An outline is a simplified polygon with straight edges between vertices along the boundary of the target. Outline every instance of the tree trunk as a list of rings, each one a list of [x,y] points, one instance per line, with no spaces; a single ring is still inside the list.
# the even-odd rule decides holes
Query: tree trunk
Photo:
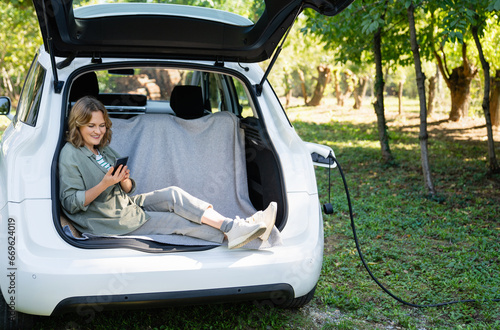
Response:
[[[341,106],[343,105],[342,102],[341,94],[340,81],[338,74],[339,74],[339,70],[334,70],[333,73],[333,79],[335,92],[335,96],[337,100],[337,105]]]
[[[459,77],[457,74],[456,81],[450,89],[451,99],[451,108],[449,116],[449,120],[454,121],[459,121],[463,118],[467,117],[470,103],[470,81],[465,81],[464,77]],[[456,68],[452,71],[455,72]]]
[[[484,57],[484,55],[478,34],[478,27],[479,26],[475,25],[471,27],[472,34],[477,48],[481,63],[484,73],[484,92],[482,106],[486,122],[488,142],[489,169],[491,173],[496,173],[500,171],[496,158],[491,118],[490,115],[490,66]]]
[[[451,74],[447,73],[446,62],[444,56],[442,60],[435,50],[434,55],[438,63],[438,66],[445,82],[450,90],[451,98],[451,107],[449,119],[453,121],[458,121],[462,118],[468,115],[470,100],[470,83],[477,73],[477,69],[469,63],[467,56],[467,46],[465,42],[462,45],[462,55],[463,61],[462,65],[453,69]]]
[[[437,79],[437,75],[435,75],[428,79],[429,83],[428,88],[428,95],[429,95],[428,99],[427,112],[427,116],[431,116],[434,111],[434,103],[436,92]]]
[[[384,99],[383,92],[384,94],[384,84],[385,86],[382,64],[381,41],[381,28],[378,28],[373,37],[373,43],[374,59],[376,67],[375,86],[375,92],[376,100],[374,103],[374,109],[377,116],[377,124],[382,155],[382,159],[385,164],[391,164],[394,160],[389,145],[389,141],[385,116]]]
[[[358,79],[358,85],[355,89],[354,91],[354,95],[355,103],[353,107],[355,109],[360,109],[362,106],[363,100],[366,94],[367,89],[368,85],[368,78],[366,77],[362,77]]]
[[[426,98],[425,87],[425,76],[422,71],[421,62],[417,40],[414,17],[414,7],[412,3],[407,9],[407,13],[409,24],[411,48],[414,58],[416,77],[419,98],[420,110],[420,129],[419,136],[421,151],[421,161],[424,180],[428,193],[433,197],[436,193],[433,184],[428,155],[428,143],[427,120]]]
[[[310,101],[306,103],[306,105],[311,106],[317,106],[320,104],[324,94],[324,91],[331,78],[331,71],[329,67],[328,69],[328,66],[322,64],[317,67],[318,73],[317,81],[315,89],[312,97]]]
[[[160,95],[158,99],[168,99],[173,89],[178,82],[177,80],[181,77],[170,76],[170,71],[161,69],[156,69],[150,68],[152,69],[145,69],[141,70],[141,73],[146,74],[149,79],[155,80],[155,82],[158,86],[160,90]]]
[[[289,109],[287,108],[289,107],[292,94],[292,90],[291,89],[287,91],[285,97],[285,109]]]
[[[298,69],[299,78],[301,82],[301,88],[304,99],[304,104],[307,105],[308,101],[308,97],[306,87],[304,75],[302,70]]]
[[[287,109],[289,107],[292,94],[292,91],[293,83],[289,73],[285,73],[284,79],[285,85],[285,109]]]
[[[500,124],[500,70],[496,70],[496,76],[491,78],[490,104],[490,112],[492,124],[493,125],[499,128]]]
[[[345,87],[345,91],[342,93],[340,93],[340,106],[344,106],[345,105],[345,101],[350,97],[353,92],[355,88],[356,80],[355,76],[350,69],[346,69],[341,73],[342,79],[342,83]]]
[[[399,112],[399,116],[403,115],[402,114],[402,107],[403,89],[403,81],[401,81],[399,82],[398,91],[398,96],[399,108],[398,106]]]

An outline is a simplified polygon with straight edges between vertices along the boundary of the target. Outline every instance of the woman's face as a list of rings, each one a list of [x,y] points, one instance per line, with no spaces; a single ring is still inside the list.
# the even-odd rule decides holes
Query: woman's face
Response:
[[[106,131],[106,127],[104,117],[102,111],[93,111],[91,119],[86,125],[79,127],[80,135],[81,133],[84,143],[84,145],[92,151],[94,150],[94,146],[98,145],[102,139]]]

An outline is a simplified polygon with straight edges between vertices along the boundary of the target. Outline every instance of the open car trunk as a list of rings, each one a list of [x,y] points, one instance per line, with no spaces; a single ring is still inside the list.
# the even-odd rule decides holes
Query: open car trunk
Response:
[[[36,10],[46,50],[56,56],[67,57],[90,56],[167,58],[233,61],[246,62],[260,62],[270,57],[281,39],[302,9],[311,8],[325,15],[336,15],[348,6],[353,0],[263,0],[265,7],[259,19],[255,23],[231,13],[214,10],[202,10],[198,7],[147,3],[118,3],[74,8],[73,0],[33,0]]]
[[[74,77],[68,95],[68,109],[83,95],[92,95],[99,99],[106,107],[113,123],[111,147],[123,156],[128,156],[131,173],[137,184],[136,194],[144,193],[171,186],[179,186],[191,194],[214,205],[216,210],[228,217],[247,217],[259,210],[265,209],[271,201],[277,202],[278,208],[276,227],[280,230],[285,227],[287,203],[283,179],[279,162],[263,123],[259,116],[260,111],[253,99],[253,90],[243,78],[221,73],[204,71],[197,68],[173,68],[154,66],[135,66],[84,72]],[[62,214],[62,235],[70,244],[86,248],[130,248],[153,252],[196,250],[209,248],[215,245],[206,242],[192,240],[181,246],[176,241],[122,238],[104,238],[81,239],[81,235]]]

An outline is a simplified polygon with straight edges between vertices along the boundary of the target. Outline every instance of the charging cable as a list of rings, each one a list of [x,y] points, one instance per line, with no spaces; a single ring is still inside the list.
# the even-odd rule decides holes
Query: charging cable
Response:
[[[399,302],[405,305],[421,308],[436,307],[460,303],[478,302],[478,300],[472,299],[453,301],[434,304],[415,304],[404,300],[400,298],[395,295],[380,283],[376,277],[374,276],[364,258],[364,256],[361,250],[356,231],[354,220],[353,213],[350,196],[346,180],[343,172],[341,166],[332,153],[327,157],[332,159],[334,164],[336,163],[339,171],[342,178],[346,194],[349,210],[351,225],[356,248],[362,263],[370,276],[381,289],[393,298]],[[333,212],[333,208],[329,202],[323,206],[324,210],[331,208]],[[500,299],[485,299],[484,301],[500,302]],[[330,183],[330,174],[329,176],[329,185]],[[329,188],[329,195],[330,193],[330,186]],[[324,206],[328,204],[328,207]],[[331,169],[328,171],[331,172]]]

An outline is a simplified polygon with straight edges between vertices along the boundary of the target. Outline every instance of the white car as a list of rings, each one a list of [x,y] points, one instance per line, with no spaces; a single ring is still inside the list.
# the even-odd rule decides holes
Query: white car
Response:
[[[328,15],[335,15],[349,5],[353,0],[272,0],[257,23],[232,13],[206,8],[164,4],[138,3],[111,3],[74,8],[71,0],[34,0],[44,42],[34,59],[27,77],[15,116],[10,115],[10,100],[5,97],[0,98],[0,112],[13,120],[2,136],[0,156],[0,287],[5,301],[3,327],[17,327],[21,314],[48,315],[70,311],[100,310],[107,307],[142,307],[152,304],[215,302],[266,299],[278,306],[297,307],[311,301],[320,274],[323,252],[323,227],[312,157],[322,166],[329,162],[330,148],[301,141],[257,62],[270,58],[302,8],[311,8]],[[110,238],[81,235],[62,214],[58,191],[58,158],[65,141],[68,114],[73,103],[82,95],[94,95],[106,105],[113,122],[112,147],[130,158],[129,166],[141,192],[172,185],[196,187],[191,193],[213,203],[216,209],[247,214],[264,208],[272,201],[277,201],[278,209],[274,239],[269,245],[231,250],[225,245],[212,245],[202,241],[165,241],[157,237]]]

